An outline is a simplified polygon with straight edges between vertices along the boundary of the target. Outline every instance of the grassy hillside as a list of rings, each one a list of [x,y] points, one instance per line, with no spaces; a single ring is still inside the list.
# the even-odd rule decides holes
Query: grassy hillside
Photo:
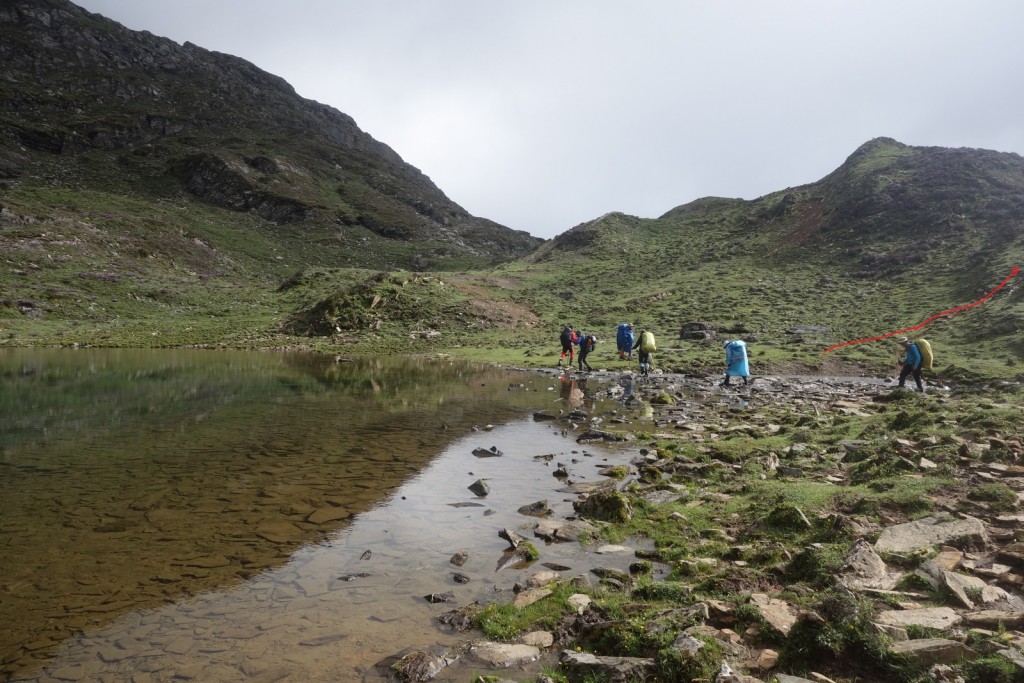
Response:
[[[1018,186],[1024,186],[1021,158],[981,151],[914,148],[883,140],[869,142],[822,182],[748,201],[709,198],[676,208],[655,220],[612,213],[569,230],[528,256],[490,269],[434,272],[335,268],[308,235],[191,201],[131,206],[131,199],[112,195],[37,190],[32,199],[7,204],[2,218],[7,244],[2,321],[7,344],[302,346],[330,353],[443,351],[502,362],[543,365],[555,363],[558,330],[568,321],[600,336],[596,367],[628,368],[614,357],[614,328],[622,320],[653,329],[659,337],[658,367],[690,373],[718,372],[721,337],[747,338],[755,372],[890,373],[898,351],[893,339],[850,346],[825,354],[826,347],[914,326],[939,313],[980,300],[1024,260]],[[935,346],[942,375],[950,379],[1016,375],[1024,351],[1018,333],[1024,320],[1024,294],[1017,278],[983,305],[935,320],[923,331]],[[681,324],[701,321],[718,334],[715,340],[679,340]],[[33,220],[28,215],[62,205],[64,217]],[[887,177],[899,175],[905,188],[897,194]],[[144,210],[150,214],[144,223],[122,219]],[[937,171],[944,173],[946,186],[936,186]],[[973,187],[978,196],[950,188]]]
[[[147,271],[172,271],[194,251],[177,240],[186,234],[229,252],[241,252],[275,268],[279,263],[407,269],[485,267],[529,252],[542,240],[469,214],[391,148],[362,131],[351,117],[330,107],[300,97],[286,81],[238,58],[129,29],[64,0],[19,0],[0,12],[0,56],[5,66],[0,85],[0,186],[4,207],[19,220],[87,223],[75,238],[100,252],[110,243],[153,241]]]
[[[660,340],[657,367],[691,373],[718,372],[723,336],[747,338],[755,373],[798,371],[873,373],[891,370],[896,356],[893,340],[853,345],[825,354],[827,347],[917,325],[934,315],[978,301],[1024,261],[1024,162],[1019,155],[982,150],[909,147],[886,137],[867,142],[823,180],[749,201],[705,197],[648,220],[613,212],[573,228],[547,242],[468,214],[393,150],[365,133],[341,111],[300,98],[286,82],[239,59],[134,31],[61,0],[21,0],[0,16],[0,54],[7,72],[0,89],[0,344],[55,345],[303,347],[335,353],[444,351],[515,364],[554,364],[558,331],[568,322],[598,334],[597,367],[628,367],[613,358],[614,327],[624,320],[653,329]],[[946,377],[1015,376],[1024,350],[1022,288],[1016,279],[984,305],[936,320],[927,329]],[[680,327],[693,322],[712,330],[705,339],[680,339]]]

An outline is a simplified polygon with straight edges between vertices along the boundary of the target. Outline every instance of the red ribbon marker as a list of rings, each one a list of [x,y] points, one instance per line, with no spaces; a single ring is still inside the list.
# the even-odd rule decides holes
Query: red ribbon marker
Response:
[[[995,288],[976,302],[944,311],[930,317],[918,325],[890,332],[883,335],[862,339],[843,342],[826,348],[822,353],[826,353],[841,347],[879,340],[889,337],[921,329],[936,319],[978,306],[990,298],[1019,273],[1019,267],[1013,267],[1009,275]]]

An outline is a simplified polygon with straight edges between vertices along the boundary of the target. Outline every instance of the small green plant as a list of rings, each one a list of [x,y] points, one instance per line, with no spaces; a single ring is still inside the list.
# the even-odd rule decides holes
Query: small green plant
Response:
[[[1002,512],[1011,510],[1016,507],[1018,499],[1016,492],[1006,484],[999,482],[984,484],[974,488],[966,496],[972,500],[987,503],[990,509],[995,512]]]

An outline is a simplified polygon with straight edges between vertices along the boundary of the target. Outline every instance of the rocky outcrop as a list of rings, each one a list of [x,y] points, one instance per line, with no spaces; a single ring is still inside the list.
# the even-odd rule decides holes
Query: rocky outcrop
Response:
[[[255,214],[275,224],[309,224],[362,236],[373,233],[384,239],[432,243],[417,260],[416,269],[427,269],[434,253],[493,261],[527,254],[543,241],[470,214],[450,199],[420,170],[405,162],[393,149],[364,132],[351,117],[327,105],[300,97],[286,81],[240,58],[126,28],[64,0],[13,0],[0,7],[0,58],[5,66],[0,88],[4,116],[0,122],[0,178],[43,179],[55,174],[63,184],[131,192],[136,197],[166,198],[169,179],[204,203]],[[396,260],[395,266],[409,268],[409,262]]]

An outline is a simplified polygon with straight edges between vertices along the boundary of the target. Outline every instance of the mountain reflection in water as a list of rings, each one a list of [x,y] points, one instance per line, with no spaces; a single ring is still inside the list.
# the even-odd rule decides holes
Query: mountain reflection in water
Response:
[[[505,545],[495,533],[505,525],[514,528],[527,520],[515,512],[539,486],[556,487],[548,461],[533,457],[547,452],[579,460],[580,479],[597,478],[593,465],[626,455],[581,449],[551,426],[532,422],[530,411],[560,406],[558,379],[434,359],[358,359],[348,363],[310,355],[198,351],[6,350],[0,353],[0,415],[0,534],[5,548],[0,559],[0,672],[14,680],[45,680],[53,674],[76,681],[145,674],[152,680],[244,680],[254,676],[300,680],[346,680],[404,646],[453,640],[430,617],[477,599],[492,599],[495,585],[508,589],[516,579],[515,569],[494,574],[494,564]],[[475,580],[456,588],[448,561],[454,551],[472,547],[470,562],[460,570]],[[542,560],[572,564],[578,546],[542,549]],[[480,502],[465,488],[479,477],[491,479],[492,493]],[[422,595],[455,590],[456,603],[432,605]],[[494,444],[504,456],[479,460],[469,453]],[[472,431],[489,423],[497,426],[492,432]],[[483,503],[482,507],[456,507],[466,501]],[[562,500],[562,514],[571,514],[571,503]]]

